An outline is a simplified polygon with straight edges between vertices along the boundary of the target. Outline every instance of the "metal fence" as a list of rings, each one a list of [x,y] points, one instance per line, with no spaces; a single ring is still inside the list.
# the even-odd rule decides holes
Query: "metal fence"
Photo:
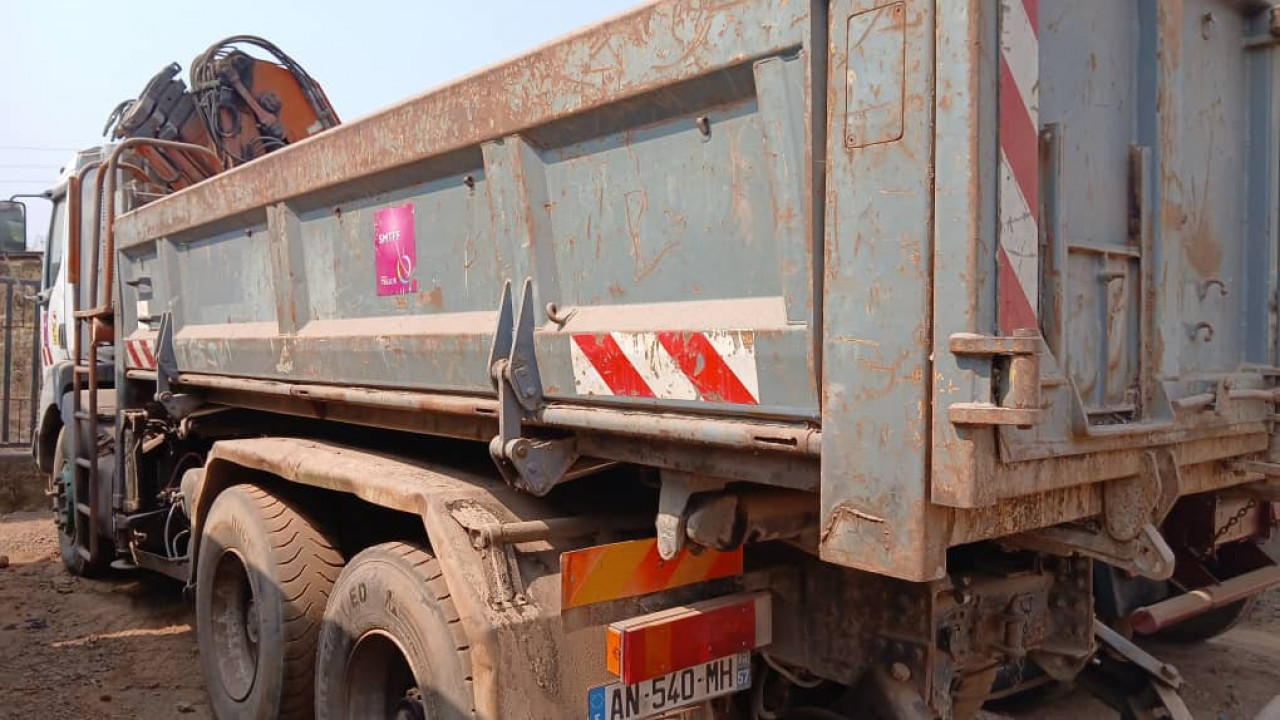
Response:
[[[35,422],[35,410],[38,399],[40,369],[39,306],[33,296],[41,289],[38,281],[0,277],[0,303],[3,307],[4,319],[0,343],[3,349],[3,374],[0,389],[0,406],[4,410],[0,420],[0,447],[24,446],[30,444]]]

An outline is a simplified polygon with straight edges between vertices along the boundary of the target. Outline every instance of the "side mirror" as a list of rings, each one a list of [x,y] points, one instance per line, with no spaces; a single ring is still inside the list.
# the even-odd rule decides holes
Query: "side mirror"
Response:
[[[52,295],[53,288],[46,288],[37,293],[25,295],[23,297],[26,301],[36,303],[43,307],[47,307]]]
[[[26,207],[22,202],[11,200],[0,201],[0,252],[26,252]]]

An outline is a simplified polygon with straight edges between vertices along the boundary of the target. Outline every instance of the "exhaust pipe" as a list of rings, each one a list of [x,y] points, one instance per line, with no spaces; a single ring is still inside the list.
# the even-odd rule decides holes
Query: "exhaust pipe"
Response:
[[[1130,616],[1130,623],[1135,631],[1144,634],[1151,634],[1195,616],[1246,598],[1280,584],[1280,566],[1272,565],[1230,579],[1220,583],[1199,588],[1135,610]]]

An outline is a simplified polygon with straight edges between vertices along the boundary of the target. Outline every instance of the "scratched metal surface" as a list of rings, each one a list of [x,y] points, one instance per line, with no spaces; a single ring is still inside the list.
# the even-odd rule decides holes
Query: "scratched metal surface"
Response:
[[[537,355],[545,392],[554,402],[702,412],[707,421],[755,416],[821,426],[822,557],[833,562],[917,580],[940,575],[948,546],[1097,514],[1102,482],[1132,476],[1146,447],[1173,446],[1189,493],[1248,480],[1222,471],[1221,461],[1267,450],[1269,403],[1230,400],[1229,391],[1273,386],[1257,366],[1275,366],[1276,216],[1280,146],[1272,46],[1246,48],[1246,38],[1270,37],[1257,3],[1210,0],[1065,0],[1041,3],[1039,123],[1060,145],[1056,159],[1041,154],[1042,421],[1030,428],[955,425],[946,412],[952,403],[999,402],[1004,382],[988,357],[955,357],[946,348],[953,333],[996,334],[999,3],[861,0],[672,2],[647,6],[264,158],[120,218],[120,277],[151,282],[120,286],[122,334],[138,333],[138,306],[175,312],[179,366],[187,372],[429,391],[492,394],[486,365],[502,284],[534,278]],[[581,394],[575,382],[570,335],[659,331],[750,331],[760,404]],[[380,297],[375,290],[374,214],[412,204],[419,274],[416,292]],[[1177,409],[1177,400],[1209,392],[1218,399],[1206,410]],[[542,310],[551,301],[569,318],[561,327]]]
[[[1276,166],[1273,50],[1246,48],[1249,40],[1268,36],[1267,18],[1254,4],[1190,0],[1122,4],[1082,0],[1044,5],[1041,21],[1041,123],[1058,128],[1063,154],[1043,203],[1055,222],[1047,229],[1066,265],[1045,269],[1061,278],[1056,295],[1041,299],[1062,307],[1061,335],[1065,342],[1050,355],[1052,377],[1059,382],[1045,397],[1050,419],[1033,430],[1001,429],[1008,459],[1019,461],[1159,442],[1171,427],[1186,432],[1230,432],[1267,419],[1268,404],[1222,401],[1199,413],[1176,410],[1176,400],[1200,393],[1222,394],[1221,381],[1241,389],[1273,386],[1267,376],[1253,370],[1275,366]],[[998,494],[1020,494],[1036,488],[1022,481]],[[1136,172],[1146,175],[1146,194],[1135,191]],[[1072,61],[1045,62],[1058,56]]]
[[[129,246],[158,240],[172,283],[179,366],[185,371],[361,385],[485,393],[492,389],[485,365],[503,282],[535,279],[541,372],[547,396],[577,399],[569,339],[575,333],[725,330],[748,331],[758,384],[758,405],[683,398],[595,397],[602,404],[708,409],[723,413],[817,419],[814,354],[808,134],[811,98],[805,83],[810,29],[806,3],[777,1],[693,5],[664,2],[312,140],[122,220],[119,233],[126,258],[138,256]],[[374,215],[380,208],[413,205],[418,271],[416,292],[382,297],[375,292]],[[549,322],[542,309],[551,301],[573,314],[562,327]],[[127,326],[134,288],[125,287]]]
[[[897,50],[874,46],[852,30],[893,5],[853,0],[831,5],[831,97],[830,130],[823,342],[823,558],[915,579],[939,574],[946,545],[1096,513],[1101,482],[1132,476],[1141,449],[1169,445],[1179,459],[1184,493],[1243,482],[1221,462],[1267,450],[1269,403],[1230,398],[1234,391],[1274,387],[1264,368],[1275,366],[1276,172],[1273,51],[1244,48],[1248,38],[1268,38],[1267,16],[1257,4],[1186,0],[1115,3],[1099,0],[1041,3],[1039,22],[1039,122],[1059,143],[1053,162],[1041,151],[1042,421],[1033,428],[957,426],[945,414],[951,403],[999,402],[1002,381],[989,359],[954,356],[944,350],[952,333],[996,334],[994,271],[999,23],[994,3],[906,3],[900,39],[906,46],[905,79],[898,88]],[[897,94],[904,111],[901,127],[879,120],[880,136],[850,135],[846,76]],[[1203,410],[1181,410],[1175,401],[1209,392],[1215,401]],[[922,276],[917,253],[933,259]]]

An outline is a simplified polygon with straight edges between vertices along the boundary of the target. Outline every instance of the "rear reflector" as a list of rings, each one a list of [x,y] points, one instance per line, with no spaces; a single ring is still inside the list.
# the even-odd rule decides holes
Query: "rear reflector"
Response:
[[[719,658],[757,649],[771,643],[771,600],[767,591],[723,597],[612,623],[607,630],[607,668],[628,686]]]
[[[743,570],[742,547],[728,553],[705,549],[694,555],[686,548],[671,560],[662,560],[658,553],[656,540],[651,538],[590,547],[561,554],[562,610],[605,601],[642,595],[713,579],[741,574]]]

